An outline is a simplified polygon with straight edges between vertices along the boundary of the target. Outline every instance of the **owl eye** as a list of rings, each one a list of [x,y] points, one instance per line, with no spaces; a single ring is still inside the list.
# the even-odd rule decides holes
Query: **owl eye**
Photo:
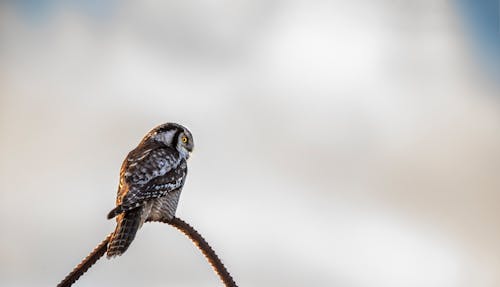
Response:
[[[187,143],[188,140],[186,136],[183,136],[181,139],[181,140],[183,143]]]

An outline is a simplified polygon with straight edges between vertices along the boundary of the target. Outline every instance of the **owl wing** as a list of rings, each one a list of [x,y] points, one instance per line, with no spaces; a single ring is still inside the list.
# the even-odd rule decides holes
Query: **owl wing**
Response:
[[[129,154],[122,167],[120,186],[118,194],[118,206],[107,215],[109,219],[121,213],[137,207],[141,205],[143,201],[162,196],[173,190],[177,189],[183,185],[187,172],[187,165],[185,160],[181,159],[177,152],[167,147],[159,148],[147,148],[140,151],[134,151]]]
[[[177,189],[183,186],[187,173],[187,165],[186,160],[182,159],[176,168],[171,170],[162,176],[158,176],[150,181],[142,187],[142,192],[147,193],[153,195],[150,197],[156,197],[164,195],[169,192]]]
[[[181,159],[177,151],[167,147],[156,148],[152,147],[143,149],[137,152],[132,152],[126,159],[123,167],[121,176],[127,185],[131,187],[137,187],[139,188],[149,183],[153,179],[159,176],[163,176],[171,170],[176,168],[179,164]]]

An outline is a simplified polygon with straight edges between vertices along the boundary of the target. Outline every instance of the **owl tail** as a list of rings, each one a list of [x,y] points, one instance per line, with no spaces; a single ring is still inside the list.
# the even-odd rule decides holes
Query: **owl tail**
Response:
[[[107,253],[107,258],[111,258],[123,254],[127,250],[134,238],[141,224],[143,208],[138,208],[131,210],[124,213],[119,217],[117,226],[108,244]]]

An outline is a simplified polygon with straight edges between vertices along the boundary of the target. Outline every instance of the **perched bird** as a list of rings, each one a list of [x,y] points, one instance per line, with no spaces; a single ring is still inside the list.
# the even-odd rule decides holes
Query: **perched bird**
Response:
[[[123,254],[132,242],[138,230],[145,221],[171,220],[175,214],[180,194],[187,175],[187,161],[194,146],[192,135],[189,130],[179,124],[167,123],[159,126],[150,131],[142,140],[136,148],[129,153],[122,164],[116,204],[116,208],[109,212],[108,219],[116,217],[117,225],[115,230],[110,239],[107,250],[107,257],[109,258]]]

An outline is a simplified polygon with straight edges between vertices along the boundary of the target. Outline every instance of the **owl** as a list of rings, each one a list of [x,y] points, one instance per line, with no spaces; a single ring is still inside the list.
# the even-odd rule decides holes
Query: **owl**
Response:
[[[115,208],[108,213],[108,220],[116,217],[117,225],[110,239],[107,249],[107,257],[109,258],[123,254],[128,249],[138,230],[145,221],[170,221],[174,216],[187,173],[187,161],[194,146],[192,135],[189,130],[179,124],[168,123],[158,126],[145,135],[140,144],[127,155],[121,167],[119,184]]]

